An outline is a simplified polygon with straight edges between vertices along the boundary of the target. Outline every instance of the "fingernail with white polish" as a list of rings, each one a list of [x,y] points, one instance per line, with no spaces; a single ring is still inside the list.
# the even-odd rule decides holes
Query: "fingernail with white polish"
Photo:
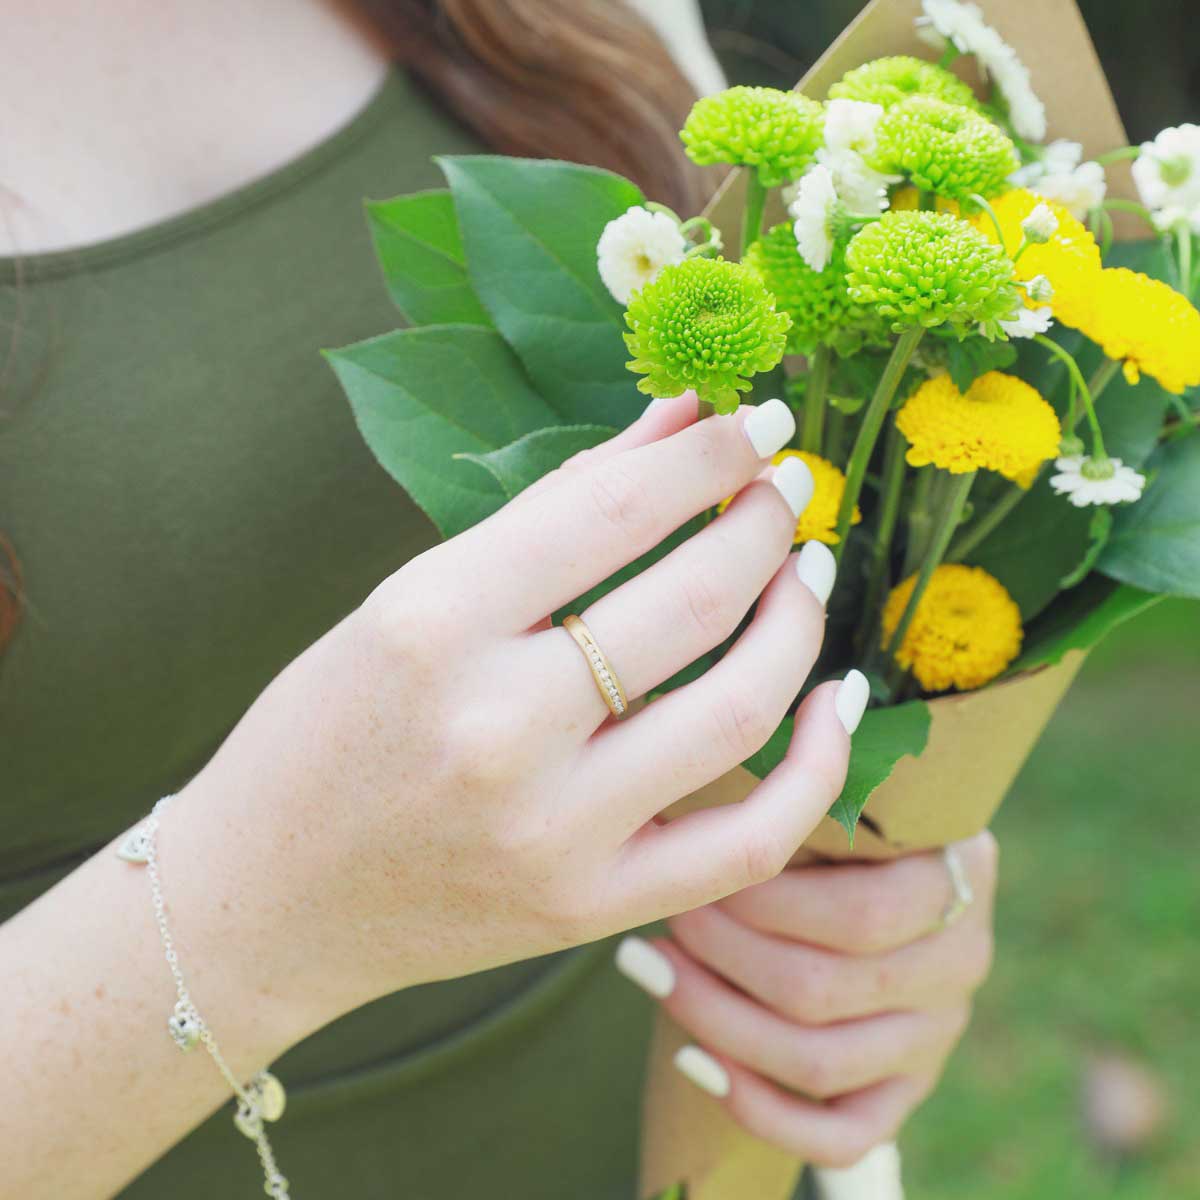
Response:
[[[716,1060],[696,1045],[688,1045],[680,1049],[674,1056],[674,1065],[686,1078],[709,1094],[719,1098],[727,1096],[730,1090],[730,1080],[727,1072]]]
[[[789,456],[773,470],[771,481],[786,501],[795,517],[799,517],[811,500],[814,492],[814,482],[812,474],[806,463],[799,457]]]
[[[670,960],[650,943],[640,937],[630,936],[622,939],[615,956],[615,965],[621,973],[652,996],[664,998],[670,995],[675,985],[675,972]]]
[[[810,541],[805,544],[796,558],[795,565],[796,573],[800,580],[816,597],[822,608],[826,605],[835,583],[837,567],[834,556],[827,546],[818,541]]]
[[[769,458],[786,445],[795,433],[795,418],[789,406],[780,399],[771,399],[761,405],[753,408],[746,419],[743,428],[756,454],[763,459]]]
[[[852,735],[858,727],[865,711],[870,697],[870,687],[866,677],[860,670],[852,669],[845,677],[839,686],[835,696],[835,709],[838,717],[847,733]]]

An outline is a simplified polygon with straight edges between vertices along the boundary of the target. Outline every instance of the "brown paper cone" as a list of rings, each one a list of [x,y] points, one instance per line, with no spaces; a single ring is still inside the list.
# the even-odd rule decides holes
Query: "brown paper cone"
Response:
[[[976,692],[939,698],[930,703],[931,725],[927,747],[919,758],[905,757],[870,798],[850,852],[844,830],[826,817],[797,856],[797,862],[820,857],[879,859],[945,845],[985,829],[1085,656],[1072,651],[1056,666],[1026,674]],[[673,1068],[673,1054],[687,1039],[660,1013],[651,1045],[644,1100],[641,1196],[652,1196],[683,1179],[688,1183],[688,1200],[790,1200],[803,1164],[740,1130],[717,1102],[699,1092]],[[987,19],[1019,53],[1048,112],[1049,138],[1065,137],[1082,142],[1086,158],[1126,144],[1128,140],[1075,0],[982,0]],[[930,50],[917,39],[912,21],[920,11],[920,0],[873,0],[797,85],[813,98],[824,98],[831,83],[853,67],[877,56],[906,53],[928,59]],[[673,808],[669,815],[744,799],[757,781],[741,767]],[[743,203],[742,173],[732,171],[705,211],[719,228],[738,229]],[[1135,198],[1127,163],[1109,168],[1109,195]],[[1136,235],[1136,225],[1114,213],[1118,238]],[[960,60],[956,67],[974,85],[973,62]],[[767,221],[784,217],[776,192]]]
[[[851,851],[844,828],[826,816],[794,861],[819,859],[882,859],[936,847],[971,836],[986,827],[1085,657],[1081,651],[1070,651],[1059,664],[1010,679],[979,691],[943,697],[930,701],[931,724],[926,748],[919,758],[905,756],[869,799]],[[795,1158],[743,1132],[717,1103],[701,1093],[673,1068],[672,1056],[686,1038],[667,1018],[658,1015],[649,1056],[644,1103],[641,1195],[651,1197],[682,1178],[688,1180],[690,1200],[789,1200],[802,1166]],[[758,780],[740,768],[670,809],[668,816],[745,799]]]

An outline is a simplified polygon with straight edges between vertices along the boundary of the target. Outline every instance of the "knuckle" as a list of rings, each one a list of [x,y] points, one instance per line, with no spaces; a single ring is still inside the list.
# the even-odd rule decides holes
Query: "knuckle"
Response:
[[[739,689],[730,687],[719,699],[713,709],[713,719],[719,743],[725,745],[738,762],[750,757],[765,745],[774,727],[760,700],[743,688]]]
[[[790,853],[770,830],[754,829],[744,837],[740,847],[740,863],[739,878],[745,886],[761,883],[777,876],[786,866]]]
[[[790,985],[790,1006],[792,1014],[797,1020],[809,1024],[819,1025],[828,1023],[834,1015],[835,1007],[831,981],[826,970],[816,960],[803,963],[803,968],[796,971]]]
[[[853,926],[851,937],[857,949],[868,952],[873,952],[889,948],[895,941],[898,919],[898,909],[893,897],[888,896],[884,890],[868,883],[862,890],[854,905]]]
[[[705,639],[719,642],[729,635],[737,625],[738,615],[730,597],[728,587],[702,572],[689,574],[683,581],[684,601],[683,609],[697,632]]]
[[[630,542],[639,545],[646,543],[652,537],[655,521],[654,506],[644,483],[617,462],[604,465],[593,474],[590,485],[590,496],[596,512],[603,522],[611,526],[624,538]]]
[[[865,1157],[882,1139],[863,1122],[855,1121],[831,1136],[824,1145],[816,1149],[812,1157],[814,1165],[827,1168],[842,1169],[853,1167]]]
[[[820,1053],[802,1052],[794,1064],[789,1082],[811,1098],[823,1100],[832,1098],[846,1089],[839,1085],[839,1069],[827,1052]]]

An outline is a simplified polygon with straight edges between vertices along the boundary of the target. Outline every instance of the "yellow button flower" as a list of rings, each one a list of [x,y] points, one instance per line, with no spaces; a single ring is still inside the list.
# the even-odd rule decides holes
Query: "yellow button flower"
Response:
[[[1200,383],[1200,312],[1180,293],[1160,280],[1121,267],[1101,270],[1090,314],[1077,328],[1102,347],[1108,357],[1123,361],[1125,377],[1136,384],[1142,372],[1151,376],[1167,391],[1178,394]]]
[[[1092,316],[1097,278],[1101,268],[1100,251],[1091,232],[1063,206],[1022,189],[1013,189],[992,201],[991,205],[1004,235],[1004,247],[1010,256],[1016,253],[1023,240],[1022,223],[1039,204],[1047,206],[1059,222],[1055,234],[1045,243],[1029,245],[1014,265],[1014,273],[1017,280],[1027,281],[1041,274],[1048,278],[1053,288],[1053,295],[1049,303],[1055,317],[1064,324],[1078,328]],[[996,230],[987,214],[980,212],[971,221],[990,241],[997,242]]]
[[[999,675],[1018,655],[1023,638],[1019,609],[1002,585],[982,568],[948,563],[935,569],[895,659],[912,674],[928,693],[955,688],[966,690],[981,687]],[[892,589],[883,613],[882,626],[885,647],[899,623],[915,585],[915,574]]]
[[[1061,435],[1060,423],[1053,409],[1032,386],[1015,376],[993,371],[976,378],[964,396],[947,374],[928,379],[905,403],[896,416],[897,427],[910,444],[906,460],[913,466],[933,465],[956,475],[982,469],[995,471],[1027,488],[1041,464],[1057,456]]]
[[[840,540],[835,531],[838,513],[845,487],[845,474],[830,461],[814,453],[798,450],[784,450],[773,456],[772,465],[777,466],[790,456],[800,458],[808,467],[814,479],[814,495],[798,519],[794,539],[795,544],[816,540],[832,546]],[[856,504],[852,517],[852,524],[861,523],[861,512]],[[723,512],[733,500],[731,496],[719,504],[718,511]]]

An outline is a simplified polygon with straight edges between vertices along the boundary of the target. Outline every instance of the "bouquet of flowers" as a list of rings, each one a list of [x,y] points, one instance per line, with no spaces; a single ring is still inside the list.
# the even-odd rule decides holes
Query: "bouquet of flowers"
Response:
[[[637,416],[644,399],[694,391],[702,413],[731,414],[743,400],[784,396],[797,412],[797,439],[778,456],[804,459],[816,486],[794,536],[827,543],[841,564],[815,683],[860,665],[871,681],[873,704],[857,733],[845,790],[816,849],[847,854],[864,808],[902,761],[925,782],[902,790],[908,818],[867,819],[868,849],[882,854],[962,837],[984,825],[1070,677],[1049,671],[1164,594],[1200,596],[1200,441],[1191,393],[1200,383],[1200,312],[1193,306],[1200,213],[1200,127],[1184,125],[1084,162],[1080,143],[1047,139],[1047,115],[1020,57],[970,3],[924,0],[916,27],[928,55],[891,54],[856,62],[819,95],[740,86],[698,101],[679,136],[696,164],[729,164],[737,177],[705,214],[676,214],[613,173],[567,163],[484,156],[440,159],[449,188],[367,206],[384,278],[409,327],[328,354],[371,449],[447,537],[480,520],[574,453],[606,439]],[[929,787],[937,762],[930,726],[954,715],[955,787]],[[742,778],[763,777],[783,756],[791,730],[785,725],[745,766]],[[1106,169],[1130,161],[1141,199],[1110,195]],[[638,570],[696,531],[701,516],[632,568]],[[1146,222],[1143,241],[1115,240],[1134,216]],[[702,661],[665,686],[677,686],[710,664]]]

